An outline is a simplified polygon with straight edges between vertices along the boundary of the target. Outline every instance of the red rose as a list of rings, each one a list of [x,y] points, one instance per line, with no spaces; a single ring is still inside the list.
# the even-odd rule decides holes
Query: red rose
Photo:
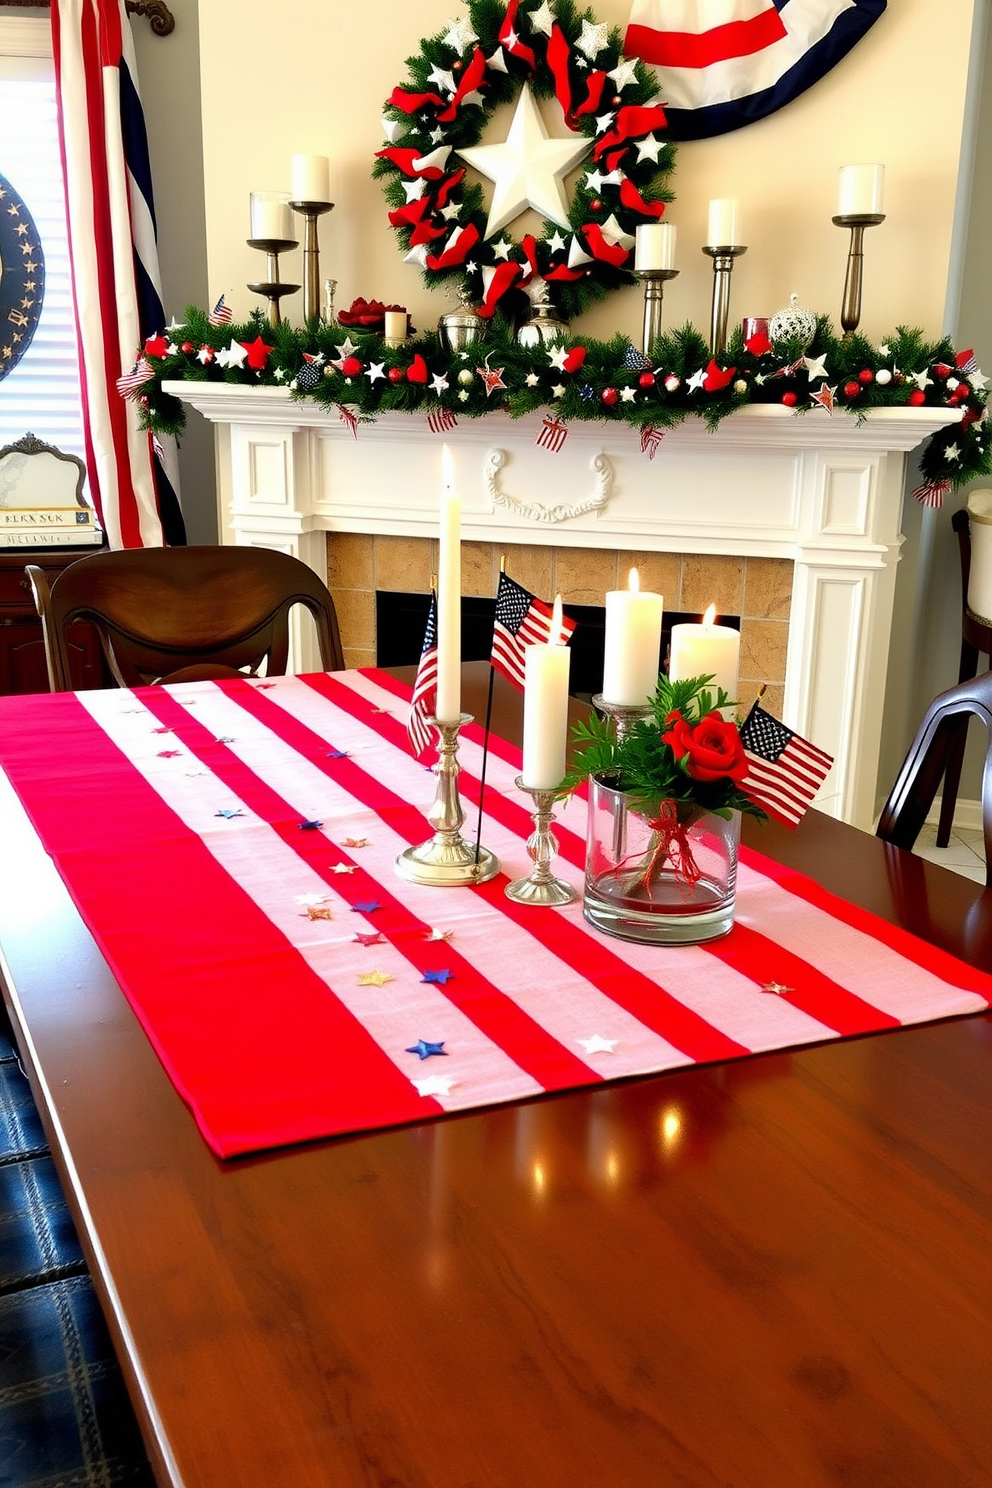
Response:
[[[747,773],[748,766],[736,724],[724,720],[718,711],[712,711],[693,727],[680,718],[663,737],[663,742],[670,746],[678,762],[687,756],[687,772],[694,779],[705,782],[715,781],[728,777],[737,783],[741,782]]]

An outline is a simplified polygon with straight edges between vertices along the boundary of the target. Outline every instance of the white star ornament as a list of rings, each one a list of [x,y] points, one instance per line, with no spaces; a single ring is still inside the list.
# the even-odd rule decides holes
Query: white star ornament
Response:
[[[490,239],[530,207],[546,218],[568,228],[568,207],[562,178],[589,152],[591,141],[583,137],[566,139],[550,137],[529,85],[525,85],[521,91],[505,143],[471,147],[458,152],[466,162],[495,184],[485,236]]]

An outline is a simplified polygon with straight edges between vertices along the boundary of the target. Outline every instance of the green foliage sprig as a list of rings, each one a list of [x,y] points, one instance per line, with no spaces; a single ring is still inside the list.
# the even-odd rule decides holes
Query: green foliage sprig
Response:
[[[689,774],[687,756],[680,760],[664,737],[675,714],[692,728],[714,710],[732,706],[733,701],[723,689],[710,690],[711,674],[674,682],[661,675],[651,705],[651,715],[638,721],[618,740],[613,720],[593,712],[588,719],[573,725],[572,736],[577,745],[559,794],[568,796],[592,775],[631,797],[636,809],[646,816],[657,816],[662,800],[691,803],[708,812],[724,816],[734,809],[762,819],[766,815],[728,776],[714,781],[697,780]]]

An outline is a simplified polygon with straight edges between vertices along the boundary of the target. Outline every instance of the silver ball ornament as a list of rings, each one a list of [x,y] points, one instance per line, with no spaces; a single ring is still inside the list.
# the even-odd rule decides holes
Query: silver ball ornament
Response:
[[[892,372],[886,368],[881,368],[876,374],[876,382],[880,385],[884,386],[889,384],[892,380]]]
[[[457,373],[457,379],[460,384],[467,386],[473,382],[475,374],[469,368],[464,368]]]

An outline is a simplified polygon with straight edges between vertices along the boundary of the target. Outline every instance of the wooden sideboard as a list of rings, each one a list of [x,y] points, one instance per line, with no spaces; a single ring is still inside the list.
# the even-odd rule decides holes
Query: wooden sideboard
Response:
[[[29,563],[43,568],[51,584],[69,564],[96,550],[78,549],[0,550],[0,694],[47,692],[49,688],[41,623],[35,608],[25,569]],[[79,690],[104,685],[103,663],[98,637],[90,625],[74,626],[70,641],[73,684]]]

